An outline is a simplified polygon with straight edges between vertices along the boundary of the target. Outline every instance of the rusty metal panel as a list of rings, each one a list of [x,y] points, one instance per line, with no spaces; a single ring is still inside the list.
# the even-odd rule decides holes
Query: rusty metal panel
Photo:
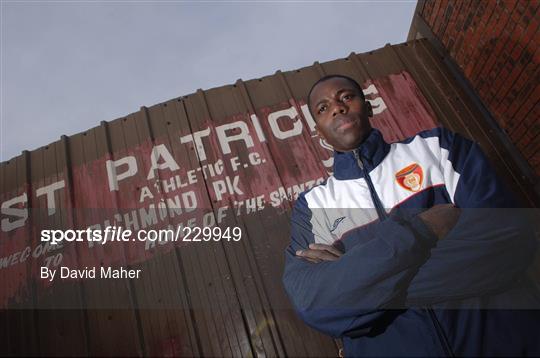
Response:
[[[79,355],[87,354],[85,337],[86,333],[83,314],[82,310],[56,310],[42,309],[37,312],[37,332],[48,331],[48,336],[38,334],[40,353],[44,355],[51,355],[55,354],[66,355],[74,354]],[[30,153],[30,160],[31,184],[40,187],[50,188],[55,183],[65,183],[58,186],[65,188],[66,154],[61,141],[57,141]],[[69,192],[65,190],[56,190],[52,193],[46,192],[42,194],[38,189],[32,193],[34,214],[37,214],[32,228],[36,233],[45,228],[66,229],[74,226],[69,219],[71,212],[68,201]],[[35,288],[33,305],[45,308],[50,306],[54,307],[57,301],[72,303],[74,307],[83,307],[79,281],[73,285],[65,285],[60,282],[52,282],[45,280],[38,280],[33,283]],[[51,250],[52,261],[57,260],[60,256],[65,257],[66,265],[78,267],[76,251],[76,246],[70,245],[60,250]],[[39,262],[30,260],[31,266],[30,275],[35,278],[39,277]],[[50,205],[51,201],[55,203],[53,210]]]
[[[0,293],[0,338],[13,342],[1,348],[4,354],[231,356],[336,356],[339,343],[306,327],[292,310],[281,283],[285,248],[289,241],[289,214],[294,200],[301,192],[325,180],[332,171],[332,150],[318,136],[305,100],[311,84],[324,75],[338,73],[351,76],[361,84],[374,109],[373,126],[381,130],[387,141],[396,141],[441,124],[478,141],[516,191],[530,203],[535,201],[524,181],[514,174],[515,164],[507,158],[455,80],[425,41],[416,41],[369,52],[293,70],[194,93],[166,101],[100,125],[0,164],[2,215],[2,234],[0,242],[0,275],[3,284]],[[116,225],[135,230],[199,227],[227,229],[237,227],[243,235],[240,241],[110,242],[104,245],[74,242],[55,247],[39,242],[39,231],[44,228],[103,228]],[[124,267],[143,270],[139,279],[57,279],[52,282],[39,278],[39,268],[43,265],[80,267]],[[438,4],[426,3],[425,8],[434,6],[443,11]],[[61,344],[62,339],[69,339],[71,344]]]
[[[131,297],[129,284],[126,280],[114,281],[103,280],[99,281],[90,279],[83,281],[83,294],[85,306],[89,308],[86,313],[86,320],[88,348],[89,355],[140,355],[142,349],[140,345],[136,322],[136,313]],[[72,165],[70,174],[69,188],[73,198],[73,220],[76,227],[84,227],[95,224],[99,220],[100,212],[116,206],[116,198],[99,191],[86,190],[94,185],[96,172],[101,170],[99,158],[110,158],[110,146],[105,128],[100,126],[69,138],[68,143],[70,156],[74,162],[82,165]],[[95,247],[93,251],[85,247],[77,246],[79,266],[83,267],[103,264],[105,258],[111,262],[122,262],[124,246],[114,243],[109,247]],[[74,208],[85,208],[80,211]],[[102,327],[110,327],[104,331]],[[102,308],[97,311],[96,307]]]
[[[3,288],[0,296],[5,305],[9,304],[12,309],[2,311],[2,335],[7,343],[2,349],[2,354],[33,355],[38,354],[37,343],[38,339],[36,319],[33,311],[22,309],[25,296],[32,296],[31,277],[29,273],[30,269],[30,262],[24,262],[0,271],[0,277]],[[1,178],[0,186],[2,191],[1,196],[2,202],[9,200],[20,202],[28,199],[30,191],[30,184],[28,161],[28,152],[24,151],[22,155],[2,163]],[[12,230],[8,232],[2,232],[2,240],[0,244],[0,252],[8,254],[3,257],[2,267],[6,267],[9,262],[21,260],[14,259],[13,253],[26,251],[32,237],[30,224],[17,230]]]

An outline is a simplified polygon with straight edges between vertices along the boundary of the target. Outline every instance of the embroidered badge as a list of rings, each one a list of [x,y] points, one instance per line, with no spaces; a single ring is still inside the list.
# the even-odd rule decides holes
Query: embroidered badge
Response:
[[[347,217],[341,217],[337,219],[336,219],[333,224],[331,228],[329,228],[329,231],[332,232],[338,227],[338,225]]]
[[[420,190],[423,182],[423,171],[421,165],[414,163],[402,169],[395,174],[396,179],[399,185],[405,189],[411,191],[416,192]]]

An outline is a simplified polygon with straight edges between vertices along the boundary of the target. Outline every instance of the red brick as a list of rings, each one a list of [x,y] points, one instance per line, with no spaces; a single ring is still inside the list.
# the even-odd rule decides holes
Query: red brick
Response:
[[[523,50],[523,47],[518,44],[517,44],[512,51],[511,56],[512,60],[513,60],[516,62],[518,62],[520,56]]]
[[[523,67],[517,66],[508,66],[507,64],[507,68],[511,68],[512,70],[507,76],[506,72],[502,72],[498,80],[497,85],[500,85],[499,92],[501,98],[508,98],[512,100],[517,96],[519,89],[515,87],[516,81],[521,75],[523,71]]]
[[[525,101],[524,105],[528,108],[531,107],[536,100],[537,95],[535,92],[535,88],[536,84],[531,81],[527,81],[526,85],[521,88],[519,92],[519,94],[517,98]],[[510,108],[510,111],[507,113],[513,117],[517,115],[522,106],[519,107],[519,108],[513,111],[512,112]]]
[[[517,123],[523,123],[527,128],[531,128],[534,124],[534,123],[538,122],[538,117],[534,117],[538,115],[538,113],[533,110],[530,105],[525,104],[521,107],[529,109],[528,110],[519,111],[519,116],[514,116],[512,119]],[[532,122],[531,124],[525,123],[527,122]],[[538,106],[538,103],[535,105]]]
[[[507,115],[511,116],[513,112],[514,113],[518,111],[520,107],[520,103],[516,101],[514,101],[510,106],[507,111],[503,113],[503,115]]]
[[[540,21],[538,18],[539,17],[534,16],[536,17],[532,17],[530,20],[529,26],[538,26],[538,24]]]
[[[538,163],[538,161],[540,158],[540,151],[537,150],[536,152],[531,155],[529,159],[531,162]],[[539,141],[540,138],[536,137],[534,141]]]
[[[474,77],[480,78],[484,79],[486,83],[490,84],[490,81],[486,81],[489,73],[488,69],[492,68],[495,64],[497,60],[497,56],[490,56],[487,61],[482,68],[481,67],[477,73],[476,73]]]
[[[455,27],[455,21],[461,5],[460,3],[452,2],[447,6],[445,13],[445,27],[443,37],[443,39],[447,44],[451,36],[455,35],[456,30]]]
[[[523,71],[520,75],[515,82],[514,87],[518,93],[521,88],[522,88],[527,81],[528,79],[528,66],[523,66],[524,70]]]
[[[540,177],[540,156],[536,157],[536,156],[532,159],[531,158],[530,163],[533,169],[534,169],[537,176]]]
[[[508,119],[503,116],[499,115],[501,114],[495,111],[496,112],[494,112],[490,110],[491,113],[493,114],[496,121],[502,129],[507,130],[507,123]]]
[[[514,101],[518,98],[520,91],[521,88],[525,82],[525,76],[522,76],[523,72],[515,71],[515,74],[514,71],[510,74],[510,76],[506,82],[508,85],[509,91],[506,92],[504,97],[509,101]],[[512,79],[515,76],[519,76],[517,81],[513,82]],[[508,108],[503,110],[502,105],[500,107],[503,112],[507,110]]]
[[[435,4],[434,5],[432,9],[428,23],[429,25],[432,30],[436,20],[436,17],[440,3],[441,2],[437,1],[433,3]]]
[[[448,5],[448,0],[439,0],[440,4],[440,5],[437,12],[437,16],[433,27],[434,31],[434,33],[436,33],[438,38],[441,38],[443,34],[444,29],[443,24],[444,26],[444,13]]]
[[[526,127],[522,124],[519,125],[519,126],[509,133],[510,137],[514,143],[518,143],[521,138],[525,135],[526,131]]]
[[[532,139],[525,134],[525,135],[518,140],[516,141],[512,140],[512,142],[519,150],[524,158],[527,159],[527,157],[530,157],[531,147],[535,146],[535,140]]]
[[[505,27],[509,18],[507,14],[504,14],[505,19],[501,21],[498,29],[495,35],[496,41],[495,48],[491,55],[491,59],[488,62],[486,67],[482,71],[479,75],[483,76],[487,76],[492,72],[492,68],[500,59],[500,55],[504,48],[506,41],[505,41],[508,37],[508,29]],[[492,74],[490,77],[491,78],[495,77]]]
[[[472,46],[470,45],[471,41],[472,32],[471,28],[468,29],[464,37],[464,46],[462,54],[461,63],[463,64],[464,68],[466,64],[471,57],[472,50]]]
[[[512,118],[513,121],[520,123],[526,119],[530,115],[534,115],[533,110],[534,106],[538,106],[538,103],[540,95],[540,88],[538,85],[535,90],[531,93],[530,93],[528,97],[523,97],[520,102],[521,102],[516,112],[508,112],[507,115]],[[526,94],[528,92],[523,92]]]
[[[455,39],[452,37],[450,37],[448,41],[447,50],[448,54],[449,52],[450,57],[454,58],[455,54]]]
[[[481,99],[485,99],[487,96],[487,87],[480,87],[475,89]],[[485,100],[482,101],[487,104],[488,102]]]
[[[478,22],[474,29],[473,35],[471,39],[471,48],[472,46],[471,58],[478,58],[479,55],[480,57],[482,47],[480,44],[482,39],[484,38],[486,30],[486,21],[488,20],[483,20]],[[475,61],[469,61],[471,64],[471,71]]]
[[[520,23],[516,23],[516,25],[514,31],[514,39],[519,40],[521,39],[524,34],[526,30],[526,26]]]
[[[529,44],[529,43],[533,38],[533,37],[537,31],[538,27],[538,23],[534,24],[529,24],[526,29],[522,40],[524,44]]]
[[[434,2],[432,1],[425,1],[424,3],[424,7],[422,12],[422,16],[427,23],[432,13]]]
[[[471,5],[471,1],[467,1],[466,3],[461,6],[460,11],[458,15],[458,17],[456,21],[456,28],[458,33],[461,33],[462,28],[467,14]]]
[[[536,16],[536,12],[539,6],[540,5],[538,1],[527,1],[526,3],[527,5],[525,13],[525,15],[529,17],[529,19],[534,17]]]
[[[540,104],[537,103],[525,118],[523,122],[527,128],[533,128],[536,124],[539,128],[540,126]]]
[[[524,15],[526,10],[525,4],[521,1],[517,1],[516,4],[516,10],[520,17]]]
[[[419,12],[418,12],[421,17],[424,18],[426,14],[426,10],[429,5],[430,2],[429,1],[425,1],[424,0],[423,5]]]
[[[509,73],[507,66],[505,66],[498,74],[498,75],[493,85],[494,89],[497,90],[498,95],[500,92],[500,90],[504,80],[503,79],[507,77]]]
[[[532,165],[532,166],[535,171],[536,175],[540,177],[540,166],[536,166],[533,164]],[[536,162],[532,162],[532,159],[531,162],[533,163],[534,163]]]
[[[518,23],[519,21],[521,16],[520,15],[517,10],[517,8],[515,5],[511,16],[511,17],[513,21],[513,22]]]
[[[529,160],[529,162],[533,168],[535,168],[538,176],[539,175],[540,177],[540,152],[536,152],[538,153],[534,153]]]
[[[501,21],[495,25],[495,32],[499,34],[501,33],[510,19],[510,15],[505,12],[502,12],[500,18]]]
[[[474,32],[476,32],[483,17],[485,13],[485,2],[479,1],[478,0],[478,5],[474,14],[471,25],[473,33]]]
[[[501,2],[500,1],[500,5],[503,9],[503,10],[509,14],[512,12],[514,4],[514,1],[510,0],[505,0]]]
[[[534,75],[534,70],[538,68],[534,63],[530,63],[526,66],[515,66],[514,70],[510,76],[507,80],[509,87],[512,91],[508,91],[504,93],[504,96],[508,98],[514,99],[519,96],[527,95],[526,93],[522,94],[523,87],[530,81],[532,76]],[[514,82],[516,76],[518,76],[517,81]]]
[[[531,143],[525,144],[522,142],[521,141],[515,142],[512,141],[518,149],[523,157],[528,161],[530,161],[530,154],[531,148],[530,150]]]
[[[467,1],[462,7],[460,13],[456,22],[456,31],[458,35],[459,33],[459,41],[461,45],[463,44],[463,40],[465,33],[463,30],[463,27],[468,14],[471,11],[472,3],[471,1]],[[460,49],[461,51],[461,47],[460,45]]]
[[[532,82],[528,82],[521,90],[518,96],[518,100],[514,101],[517,106],[511,106],[506,113],[509,117],[516,118],[524,117],[530,110],[537,101],[536,94],[532,90],[534,86]]]
[[[454,2],[452,5],[452,13],[447,25],[445,32],[443,36],[443,41],[442,41],[445,45],[449,53],[452,53],[453,48],[452,44],[455,44],[455,38],[457,33],[456,29],[456,25],[457,19],[464,4],[461,0],[460,2]]]
[[[513,131],[514,135],[524,138],[525,128],[531,128],[528,121],[520,124],[519,120],[525,121],[525,107],[531,106],[526,97],[523,97],[523,91],[527,90],[526,83],[531,71],[530,62],[535,60],[540,54],[532,54],[526,47],[540,43],[537,27],[538,21],[533,17],[527,19],[531,12],[530,5],[523,2],[517,5],[514,1],[507,1],[500,5],[494,1],[480,2],[476,1],[461,3],[443,1],[435,5],[437,14],[434,26],[435,33],[447,47],[449,52],[491,112],[496,116],[497,122],[504,124]],[[534,27],[524,26],[527,22],[534,23]],[[451,6],[452,14],[448,15]]]
[[[523,153],[524,154],[526,158],[530,158],[536,154],[540,149],[540,140],[533,140],[524,148]]]
[[[465,75],[466,78],[470,78],[472,73],[475,62],[480,62],[478,61],[469,61],[466,65],[464,71],[463,71]]]
[[[503,101],[503,103],[502,105],[497,107],[495,105],[494,108],[495,108],[502,113],[503,113],[508,109],[510,105],[509,101]]]
[[[538,121],[532,125],[529,129],[528,132],[531,136],[531,137],[535,137],[539,135],[540,133],[540,124]]]

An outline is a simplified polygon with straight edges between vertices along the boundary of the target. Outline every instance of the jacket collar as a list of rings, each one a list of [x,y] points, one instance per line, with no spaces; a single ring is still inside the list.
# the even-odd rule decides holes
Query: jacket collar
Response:
[[[390,144],[386,143],[383,138],[381,132],[376,129],[372,129],[372,130],[366,139],[360,145],[357,149],[364,164],[365,169],[369,172],[379,165],[382,160],[386,157],[390,148]],[[336,179],[341,180],[347,180],[360,178],[364,176],[364,171],[359,167],[353,152],[342,152],[334,151],[334,163],[333,174]]]

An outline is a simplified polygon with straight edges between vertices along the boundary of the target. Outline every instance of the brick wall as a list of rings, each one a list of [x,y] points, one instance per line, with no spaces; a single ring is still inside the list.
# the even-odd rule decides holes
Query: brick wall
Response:
[[[421,16],[444,46],[494,117],[535,171],[540,177],[540,73],[538,65],[540,58],[540,34],[539,30],[540,18],[537,13],[540,7],[540,1],[513,0],[497,1],[463,1],[442,0],[438,1],[425,1],[420,12]]]

